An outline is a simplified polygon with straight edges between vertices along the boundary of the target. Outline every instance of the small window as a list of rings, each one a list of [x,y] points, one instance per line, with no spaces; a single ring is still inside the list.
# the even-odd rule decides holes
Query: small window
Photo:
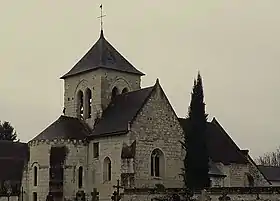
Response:
[[[154,149],[156,150],[153,150],[151,157],[151,176],[156,177],[162,177],[164,172],[164,157],[162,151],[158,149]]]
[[[85,93],[85,97],[86,101],[85,110],[86,115],[85,118],[88,119],[86,118],[91,118],[92,101],[92,94],[90,89],[88,87]]]
[[[110,161],[109,157],[107,157],[104,159],[103,168],[103,180],[106,181],[111,181],[111,176],[112,170],[111,159]]]
[[[93,146],[93,154],[94,158],[98,158],[99,156],[99,143],[97,142],[98,143],[94,143]]]
[[[37,192],[33,192],[33,201],[37,201]]]
[[[84,116],[84,106],[83,102],[84,104],[83,98],[84,100],[83,93],[84,92],[80,91],[77,93],[77,108],[78,116],[79,118],[83,118]]]
[[[79,167],[78,172],[78,187],[81,188],[82,188],[83,184],[83,167]]]
[[[34,186],[37,186],[38,182],[38,169],[36,165],[34,168]]]

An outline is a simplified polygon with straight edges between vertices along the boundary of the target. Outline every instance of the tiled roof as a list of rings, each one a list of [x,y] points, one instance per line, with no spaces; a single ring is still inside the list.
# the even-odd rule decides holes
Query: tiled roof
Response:
[[[206,129],[207,137],[207,146],[211,160],[214,162],[221,162],[226,165],[231,163],[244,164],[248,163],[248,161],[239,148],[225,131],[215,118],[212,121],[207,123],[207,131]],[[187,130],[189,125],[189,121],[186,119],[179,118],[180,122],[186,133]]]
[[[86,138],[90,133],[91,132],[87,125],[77,118],[70,117],[64,116],[60,116],[60,117],[32,140],[44,140],[65,139],[74,139],[81,140]]]
[[[98,40],[92,47],[70,71],[60,78],[62,78],[62,79],[81,73],[93,70],[100,68],[104,68],[130,73],[136,74],[141,76],[144,75],[143,73],[138,70],[117,51],[105,38],[103,34],[103,31],[101,31],[100,37]]]
[[[260,170],[265,176],[269,181],[280,181],[280,167],[271,166],[267,166],[259,165],[258,167]]]
[[[126,93],[118,95],[114,99],[109,105],[104,112],[101,118],[97,124],[93,132],[93,136],[99,135],[103,135],[115,133],[126,132],[128,131],[128,125],[132,122],[134,118],[143,106],[153,90],[154,87],[144,88],[139,90]]]

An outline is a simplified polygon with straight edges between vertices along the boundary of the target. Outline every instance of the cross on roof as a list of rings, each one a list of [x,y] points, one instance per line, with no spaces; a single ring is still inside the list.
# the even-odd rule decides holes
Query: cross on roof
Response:
[[[107,16],[105,15],[103,15],[103,7],[101,3],[100,8],[100,16],[96,18],[100,18],[101,31],[102,29],[103,31],[103,17]]]

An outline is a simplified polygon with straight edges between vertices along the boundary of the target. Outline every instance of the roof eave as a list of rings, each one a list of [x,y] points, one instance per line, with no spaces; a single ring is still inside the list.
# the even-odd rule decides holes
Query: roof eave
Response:
[[[94,133],[86,137],[89,139],[89,140],[95,138],[104,137],[119,135],[127,134],[129,131],[127,130],[123,130],[121,131],[116,131],[107,133],[103,133],[95,134]]]
[[[114,69],[109,68],[103,65],[101,65],[93,67],[90,69],[75,73],[70,73],[70,71],[64,75],[60,77],[60,79],[64,79],[77,75],[92,71],[96,70],[101,68],[108,69],[115,71],[122,72],[126,73],[133,74],[141,76],[145,76],[145,74],[140,71],[136,70],[139,72],[131,72],[125,71]]]
[[[213,173],[209,173],[209,176],[218,177],[224,177],[224,178],[228,176],[224,175],[218,174]]]

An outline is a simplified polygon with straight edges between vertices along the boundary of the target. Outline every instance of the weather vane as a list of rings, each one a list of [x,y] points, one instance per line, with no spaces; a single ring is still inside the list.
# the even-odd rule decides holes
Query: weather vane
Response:
[[[97,18],[100,18],[101,28],[102,31],[103,29],[103,17],[107,16],[105,15],[103,15],[103,7],[101,3],[100,7],[100,11],[101,13],[99,17]]]

